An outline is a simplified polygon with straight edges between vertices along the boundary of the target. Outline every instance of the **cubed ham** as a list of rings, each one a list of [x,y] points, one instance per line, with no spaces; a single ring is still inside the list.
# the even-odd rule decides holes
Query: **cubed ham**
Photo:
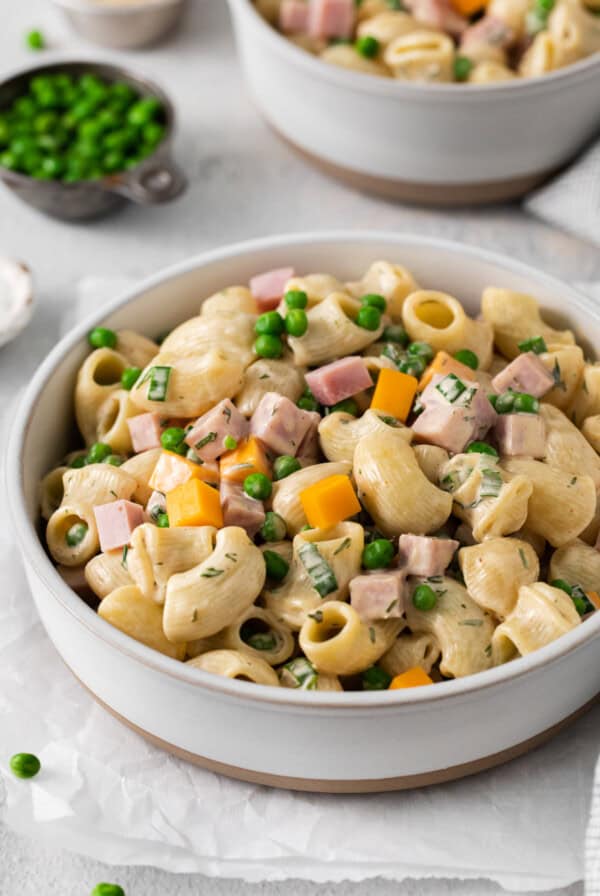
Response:
[[[257,438],[269,449],[277,455],[287,455],[296,456],[302,442],[313,423],[312,412],[303,411],[287,398],[273,392],[268,392],[263,396],[250,421],[250,433]]]
[[[320,443],[318,429],[319,424],[322,418],[318,412],[307,412],[311,418],[311,422],[309,427],[298,448],[296,456],[303,467],[312,465],[318,462],[320,455]]]
[[[224,525],[244,528],[251,539],[258,532],[265,520],[265,511],[262,502],[247,495],[244,491],[242,485],[224,480],[221,484],[220,491]]]
[[[167,511],[165,495],[161,492],[154,490],[149,498],[145,508],[147,516],[148,516],[155,521],[159,513],[166,513]]]
[[[106,504],[98,505],[93,508],[97,526],[101,550],[106,551],[119,548],[129,544],[131,535],[135,528],[144,522],[144,512],[142,506],[127,500],[117,500]]]
[[[462,34],[468,27],[468,20],[457,13],[448,0],[410,0],[407,4],[414,18],[420,23],[436,30],[447,32],[455,36]]]
[[[279,27],[282,32],[291,34],[300,33],[304,33],[308,31],[308,21],[309,7],[306,0],[282,0],[279,15]]]
[[[342,38],[347,39],[352,36],[355,19],[355,5],[354,0],[310,0],[309,6],[308,29],[311,36],[318,39]]]
[[[499,415],[494,428],[494,433],[500,454],[512,456],[526,456],[540,459],[544,457],[546,452],[546,434],[544,420],[537,414],[518,413]]]
[[[408,575],[427,577],[443,575],[449,564],[456,550],[461,546],[457,540],[409,534],[402,534],[399,538],[399,558],[398,563]]]
[[[295,274],[294,268],[288,267],[265,272],[250,279],[250,289],[257,305],[259,312],[263,312],[275,309],[279,304],[284,294],[286,284]]]
[[[509,390],[528,393],[537,398],[541,397],[554,387],[554,377],[535,353],[527,352],[519,355],[493,378],[492,385],[495,391],[500,394]]]
[[[350,604],[364,622],[370,622],[385,619],[398,618],[403,615],[405,606],[406,572],[400,569],[388,571],[376,572],[356,577],[350,581]]]
[[[323,405],[331,406],[372,386],[373,382],[366,365],[364,358],[357,356],[349,356],[311,371],[305,375],[306,382],[316,399]]]
[[[489,400],[485,391],[479,383],[465,380],[460,381],[466,388],[451,401],[436,387],[450,379],[439,375],[434,377],[422,394],[420,400],[425,409],[417,418],[412,427],[415,438],[419,441],[437,445],[453,453],[461,453],[471,441],[482,439],[497,419],[497,415]],[[446,389],[446,395],[452,394]]]
[[[502,20],[490,15],[486,15],[474,24],[467,28],[462,35],[460,46],[461,50],[466,50],[477,46],[486,45],[503,50],[508,48],[515,41],[515,34],[508,24]]]
[[[161,418],[159,414],[155,413],[143,413],[127,419],[127,424],[130,434],[134,452],[138,453],[162,446],[161,445],[160,439],[162,430],[160,422]]]
[[[186,444],[190,446],[203,461],[214,461],[227,451],[235,447],[232,443],[229,447],[224,443],[229,435],[236,443],[247,436],[249,428],[248,422],[229,399],[223,399],[214,407],[199,418],[185,437]]]

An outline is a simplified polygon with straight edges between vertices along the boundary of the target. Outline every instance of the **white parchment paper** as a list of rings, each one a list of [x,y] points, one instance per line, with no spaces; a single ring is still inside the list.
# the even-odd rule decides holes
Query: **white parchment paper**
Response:
[[[600,735],[600,706],[542,749],[498,769],[459,782],[406,793],[368,796],[322,796],[278,791],[232,781],[188,765],[148,745],[97,706],[62,663],[39,622],[10,531],[5,524],[0,533],[0,820],[20,832],[109,863],[154,865],[175,872],[196,872],[255,881],[303,878],[318,881],[361,880],[377,876],[395,879],[430,877],[488,878],[514,890],[542,890],[571,884],[584,876],[584,843]],[[32,781],[17,780],[7,770],[8,757],[18,751],[32,751],[40,757],[43,771]],[[78,311],[87,308],[108,285],[105,281],[86,281]],[[597,868],[598,837],[590,826],[588,833],[588,868]]]

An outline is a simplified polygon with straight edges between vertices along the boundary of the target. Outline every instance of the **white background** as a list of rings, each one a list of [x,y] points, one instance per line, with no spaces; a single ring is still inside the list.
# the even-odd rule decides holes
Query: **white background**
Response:
[[[143,276],[206,248],[259,235],[335,227],[387,229],[438,235],[500,251],[541,267],[568,280],[600,280],[600,252],[525,216],[516,205],[480,210],[434,212],[396,205],[355,193],[311,169],[276,138],[261,121],[245,90],[234,52],[225,0],[193,0],[180,32],[158,49],[118,56],[82,43],[71,33],[50,0],[3,0],[0,9],[0,70],[4,74],[48,56],[35,56],[24,47],[24,36],[30,28],[41,27],[54,53],[127,61],[162,84],[175,102],[179,120],[177,155],[191,182],[186,195],[168,207],[147,210],[133,207],[96,223],[69,225],[44,218],[0,188],[0,253],[24,259],[34,271],[38,306],[30,329],[13,344],[0,350],[0,375],[4,382],[22,382],[58,338],[61,318],[74,298],[76,284],[83,275]],[[196,876],[175,876],[149,869],[114,869],[70,854],[51,852],[0,829],[0,896],[86,896],[98,880],[120,881],[129,896],[189,896],[194,893],[215,896],[376,896],[441,896],[445,894],[484,896],[502,892],[499,887],[483,882],[420,882],[401,885],[375,881],[370,884],[321,886],[302,883],[247,885],[233,881],[213,881]],[[579,895],[583,888],[575,886],[561,894]]]

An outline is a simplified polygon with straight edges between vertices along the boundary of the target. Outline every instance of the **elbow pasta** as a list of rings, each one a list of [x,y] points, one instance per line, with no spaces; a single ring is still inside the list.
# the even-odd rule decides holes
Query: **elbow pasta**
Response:
[[[422,287],[402,264],[379,259],[347,281],[327,273],[289,275],[286,268],[256,279],[274,292],[267,299],[254,284],[225,287],[207,298],[159,344],[130,330],[118,331],[84,360],[74,383],[75,413],[81,439],[41,480],[39,500],[48,550],[65,582],[121,632],[175,661],[224,677],[268,686],[337,692],[387,688],[392,679],[418,667],[433,682],[479,673],[536,649],[567,633],[600,609],[600,551],[595,548],[600,522],[600,363],[586,358],[573,333],[547,324],[535,297],[492,286],[483,290],[480,315],[468,313],[454,296]],[[401,43],[412,78],[447,48],[448,37],[375,0],[364,0],[358,36],[376,36],[381,45],[370,64],[385,67],[385,57]],[[522,29],[528,8],[519,0],[491,0],[503,19]],[[568,16],[557,6],[548,30],[566,40]],[[120,376],[130,366],[142,370],[133,384]],[[501,65],[487,58],[472,69],[473,81],[479,68]],[[329,51],[349,57],[357,51],[346,45]],[[499,386],[508,363],[515,365],[505,379],[514,389]],[[522,380],[537,394],[515,391]]]
[[[421,82],[460,82],[483,84],[523,77],[537,77],[572,64],[600,51],[600,26],[595,13],[600,6],[599,0],[551,0],[542,7],[533,0],[490,0],[477,8],[459,3],[449,4],[439,0],[409,3],[408,10],[390,7],[384,0],[363,0],[355,5],[348,23],[345,15],[321,21],[309,11],[315,0],[299,0],[289,5],[278,0],[254,0],[258,12],[290,41],[328,63],[373,76]]]

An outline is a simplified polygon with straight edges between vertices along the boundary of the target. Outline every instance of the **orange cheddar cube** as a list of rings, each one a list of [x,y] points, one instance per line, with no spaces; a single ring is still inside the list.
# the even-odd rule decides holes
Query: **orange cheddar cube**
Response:
[[[224,525],[219,491],[194,477],[166,494],[167,513],[170,527],[185,526],[201,526],[208,525],[220,528]]]
[[[596,591],[587,592],[587,597],[592,604],[596,610],[600,610],[600,596]]]
[[[420,667],[413,667],[405,672],[394,677],[389,685],[389,689],[401,689],[433,684],[434,682],[424,670]]]
[[[419,382],[418,389],[421,393],[431,381],[434,375],[438,374],[442,376],[452,373],[461,379],[465,379],[473,381],[474,373],[472,369],[458,361],[444,351],[439,351],[431,363],[424,372]]]
[[[220,461],[220,472],[221,478],[230,482],[242,483],[247,476],[259,472],[271,478],[271,467],[266,450],[257,438],[251,436],[239,444],[237,448],[221,456]]]
[[[451,0],[451,4],[457,13],[468,18],[486,8],[487,4],[487,0]]]
[[[361,506],[348,476],[341,474],[337,474],[315,483],[301,492],[299,497],[309,524],[313,528],[325,529],[335,525],[361,511]]]
[[[180,485],[192,479],[196,479],[211,483],[218,484],[219,480],[218,466],[214,463],[197,464],[171,451],[162,451],[155,466],[148,485],[154,490],[165,494]]]
[[[414,377],[399,371],[384,368],[380,370],[379,375],[371,403],[371,408],[379,411],[405,422],[410,412],[418,386],[418,380]]]

